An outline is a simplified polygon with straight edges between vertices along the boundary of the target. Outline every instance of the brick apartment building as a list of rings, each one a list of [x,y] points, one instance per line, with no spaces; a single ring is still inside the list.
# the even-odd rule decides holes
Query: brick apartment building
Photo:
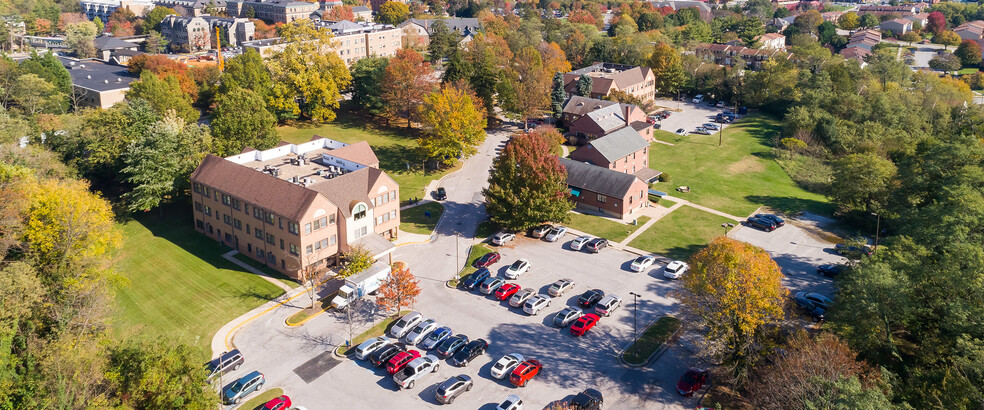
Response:
[[[570,159],[609,169],[615,171],[634,175],[646,182],[653,182],[661,173],[649,168],[649,142],[642,138],[632,128],[626,127],[602,137],[595,139],[575,150],[569,155]]]
[[[609,63],[596,63],[590,66],[569,72],[564,74],[565,91],[568,97],[578,94],[577,86],[580,76],[586,75],[592,78],[592,88],[590,98],[601,98],[614,91],[623,91],[644,101],[652,101],[655,97],[655,77],[651,69],[647,67],[633,66]]]
[[[646,114],[642,109],[635,105],[589,98],[574,95],[565,102],[561,117],[568,131],[567,138],[572,145],[582,145],[594,139],[599,138],[626,127],[632,128],[646,141],[654,140],[653,125],[646,122]]]
[[[351,145],[316,136],[309,142],[297,145],[284,142],[274,148],[263,151],[246,148],[241,154],[224,158],[208,155],[191,175],[195,230],[293,278],[297,278],[301,269],[323,269],[337,263],[340,254],[356,246],[366,247],[377,258],[392,251],[394,247],[388,240],[396,237],[400,221],[399,200],[399,185],[378,167],[380,162],[365,141]]]
[[[560,164],[567,169],[567,183],[571,199],[578,209],[599,212],[621,219],[628,219],[648,204],[648,185],[636,176],[565,158],[559,158]]]

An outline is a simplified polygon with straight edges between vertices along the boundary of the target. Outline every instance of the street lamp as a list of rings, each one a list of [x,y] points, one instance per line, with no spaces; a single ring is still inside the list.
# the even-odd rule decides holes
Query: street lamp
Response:
[[[637,309],[638,299],[641,295],[638,294],[634,292],[630,292],[628,293],[634,297],[634,302],[633,306],[634,310],[633,314],[634,332],[634,336],[633,341],[637,340]]]
[[[722,223],[721,225],[724,229],[724,233],[726,237],[728,233],[728,229],[733,227],[736,226],[732,223]]]
[[[878,246],[880,229],[880,215],[877,213],[872,212],[871,214],[875,216],[876,216],[876,229],[875,236],[874,247],[873,251],[876,251]]]

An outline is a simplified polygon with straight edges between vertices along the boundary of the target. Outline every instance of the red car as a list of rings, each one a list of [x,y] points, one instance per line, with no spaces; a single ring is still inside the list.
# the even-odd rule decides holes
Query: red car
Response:
[[[510,382],[517,387],[523,387],[536,375],[537,375],[542,368],[542,364],[538,360],[530,359],[519,364],[513,371],[510,376]]]
[[[581,317],[571,325],[570,330],[571,334],[575,336],[582,336],[589,330],[595,326],[600,319],[599,315],[593,314],[586,314]]]
[[[394,374],[402,370],[408,363],[417,358],[421,357],[420,352],[411,349],[405,352],[401,352],[391,358],[387,365],[387,370],[389,374]]]
[[[497,262],[501,259],[501,255],[497,252],[492,252],[487,254],[486,254],[481,257],[475,261],[474,266],[477,268],[485,268]]]
[[[691,368],[686,371],[677,384],[677,389],[680,394],[684,396],[690,396],[701,389],[707,381],[708,375],[708,371],[703,369],[695,368]]]
[[[495,293],[495,297],[500,300],[505,300],[509,298],[514,294],[522,288],[518,284],[510,283],[501,286]]]
[[[271,400],[264,404],[263,410],[286,410],[290,408],[292,404],[291,400],[287,395],[282,395]]]

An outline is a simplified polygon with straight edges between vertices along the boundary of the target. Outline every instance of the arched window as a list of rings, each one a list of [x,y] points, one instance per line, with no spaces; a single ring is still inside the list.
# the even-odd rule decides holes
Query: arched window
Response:
[[[365,217],[367,208],[365,204],[360,204],[355,207],[355,208],[353,212],[354,218],[354,220],[359,220]]]

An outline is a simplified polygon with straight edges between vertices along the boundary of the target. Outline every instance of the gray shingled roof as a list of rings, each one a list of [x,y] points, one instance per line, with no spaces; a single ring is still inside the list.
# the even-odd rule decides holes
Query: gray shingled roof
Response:
[[[618,198],[624,198],[633,183],[638,180],[636,176],[585,163],[559,157],[560,164],[567,169],[567,186]]]
[[[623,116],[621,108],[619,105],[609,105],[611,106],[600,108],[585,115],[590,118],[606,132],[608,132],[625,126],[626,122]]]
[[[245,201],[295,221],[299,221],[314,199],[318,196],[318,192],[292,183],[210,154],[203,159],[190,178],[221,191],[238,197]],[[340,208],[345,205],[336,203]]]
[[[588,143],[591,146],[610,162],[613,162],[642,149],[650,145],[632,127],[624,127],[623,128],[599,138],[593,140]]]
[[[617,104],[616,102],[590,98],[577,95],[573,95],[565,103],[563,109],[563,113],[570,114],[577,116],[582,116],[594,110]]]
[[[139,45],[125,41],[112,36],[99,36],[94,39],[94,44],[97,50],[129,49],[138,47]]]

